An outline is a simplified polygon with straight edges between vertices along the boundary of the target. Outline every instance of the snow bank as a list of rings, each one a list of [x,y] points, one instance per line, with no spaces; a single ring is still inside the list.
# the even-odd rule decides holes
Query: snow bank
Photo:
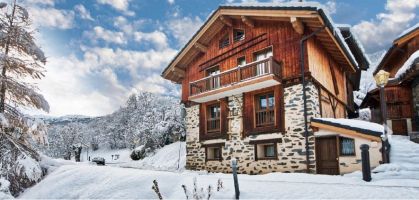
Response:
[[[214,190],[212,199],[234,199],[234,191],[233,176],[230,174],[193,172],[189,171],[180,172],[168,172],[133,169],[126,169],[104,166],[78,165],[65,165],[46,177],[43,181],[26,191],[20,198],[25,198],[80,199],[157,199],[156,195],[151,188],[153,180],[157,180],[163,199],[186,199],[181,186],[186,185],[188,189],[192,190],[193,180],[196,177],[199,188],[203,188],[204,192],[210,184]],[[298,198],[307,199],[311,198],[326,199],[368,199],[415,198],[419,197],[418,180],[411,182],[409,187],[400,187],[405,180],[393,180],[391,184],[387,182],[373,180],[368,183],[363,181],[358,177],[350,177],[288,173],[273,173],[264,175],[238,175],[239,184],[241,193],[240,199],[294,199]],[[222,181],[224,187],[219,193],[215,190],[218,178]]]
[[[72,165],[76,164],[72,161],[61,159],[54,159],[44,155],[41,155],[41,159],[39,163],[42,169],[48,174],[52,172],[58,168],[64,165]]]
[[[176,142],[169,145],[167,145],[162,148],[157,150],[155,154],[138,161],[133,161],[119,165],[119,166],[123,167],[143,169],[162,170],[166,171],[170,171],[183,170],[186,164],[186,142]]]
[[[131,150],[127,149],[113,149],[105,148],[101,148],[93,152],[92,150],[88,151],[83,150],[81,154],[81,161],[83,162],[88,161],[89,156],[91,160],[96,157],[100,157],[105,158],[106,163],[120,163],[132,161],[131,160],[130,156]]]
[[[398,78],[411,68],[414,63],[414,62],[418,57],[419,59],[419,50],[416,50],[407,60],[397,72],[395,75],[395,78]]]

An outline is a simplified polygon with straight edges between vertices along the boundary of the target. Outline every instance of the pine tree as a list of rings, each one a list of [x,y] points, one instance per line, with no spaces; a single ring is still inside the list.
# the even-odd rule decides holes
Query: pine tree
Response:
[[[49,112],[49,105],[42,95],[37,92],[38,88],[33,84],[23,81],[28,78],[37,79],[41,79],[44,75],[45,70],[44,66],[46,62],[46,58],[42,50],[35,44],[34,32],[31,26],[31,22],[27,10],[15,1],[10,6],[5,3],[0,3],[0,9],[5,12],[0,13],[0,66],[1,70],[0,81],[0,114],[4,114],[7,119],[13,123],[12,126],[22,126],[21,117],[22,115],[14,108],[20,106],[37,108]]]

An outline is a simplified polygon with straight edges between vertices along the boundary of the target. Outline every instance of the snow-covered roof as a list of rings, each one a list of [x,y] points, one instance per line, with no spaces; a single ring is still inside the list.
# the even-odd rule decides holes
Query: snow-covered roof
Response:
[[[377,137],[380,137],[384,130],[383,126],[379,124],[361,120],[351,119],[337,118],[339,119],[331,118],[314,118],[313,117],[312,122],[322,123],[323,124],[335,126],[342,128],[353,130],[354,130],[360,133]]]
[[[419,28],[419,23],[416,24],[409,28],[405,30],[399,35],[397,37],[395,40],[395,41],[401,38],[402,37],[403,37],[408,34]]]
[[[417,63],[418,62],[419,54],[419,50],[416,50],[407,60],[397,72],[395,75],[395,78],[399,78],[404,74],[410,69],[414,66],[415,62]]]

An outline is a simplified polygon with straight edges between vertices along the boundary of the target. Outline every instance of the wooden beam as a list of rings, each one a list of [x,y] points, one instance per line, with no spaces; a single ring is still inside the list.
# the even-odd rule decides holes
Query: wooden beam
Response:
[[[294,29],[297,33],[301,35],[304,34],[304,26],[302,22],[296,17],[291,17],[290,20]]]
[[[196,48],[201,51],[201,52],[206,53],[206,52],[208,49],[208,47],[198,42],[197,42],[194,44],[195,48]]]
[[[230,17],[223,15],[222,14],[219,18],[221,22],[225,24],[227,26],[233,27],[231,26],[233,26],[232,19]]]
[[[255,24],[254,26],[254,21],[248,17],[244,16],[241,16],[241,18],[243,22],[244,23],[248,26],[252,28],[254,28]]]
[[[171,71],[174,72],[172,73],[179,77],[185,77],[185,71],[179,68],[175,67],[174,68],[173,67]]]

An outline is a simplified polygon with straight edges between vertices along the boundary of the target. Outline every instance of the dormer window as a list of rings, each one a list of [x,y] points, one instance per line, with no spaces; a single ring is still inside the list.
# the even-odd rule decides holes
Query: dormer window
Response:
[[[233,38],[234,42],[240,41],[245,39],[245,34],[244,30],[240,29],[234,29],[233,32]]]
[[[219,48],[221,49],[228,46],[230,44],[229,37],[230,36],[226,35],[219,41]]]

